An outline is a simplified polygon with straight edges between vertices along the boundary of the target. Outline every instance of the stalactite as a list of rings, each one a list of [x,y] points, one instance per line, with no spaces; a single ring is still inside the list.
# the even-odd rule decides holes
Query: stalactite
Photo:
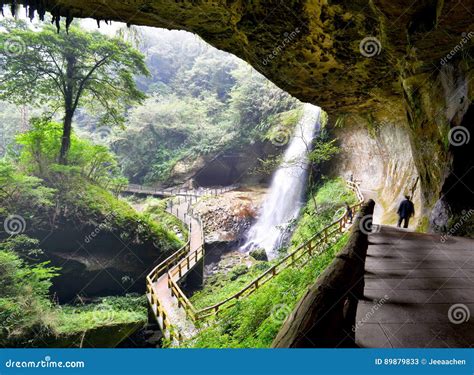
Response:
[[[66,26],[66,30],[67,34],[69,32],[69,28],[73,20],[73,18],[69,10],[67,12],[66,19],[65,28]]]
[[[51,12],[52,18],[51,23],[54,24],[55,24],[58,34],[60,30],[60,11],[59,7],[57,8],[55,8],[54,12],[55,13]]]
[[[46,13],[45,5],[43,0],[37,0],[37,10],[39,17],[40,20],[43,21]]]
[[[12,0],[11,5],[11,12],[13,17],[15,17],[17,9],[17,5],[16,0]]]
[[[27,2],[26,1],[24,6],[25,6],[27,11],[27,15],[31,22],[34,18],[35,16],[36,6],[36,2],[33,2],[30,4]]]

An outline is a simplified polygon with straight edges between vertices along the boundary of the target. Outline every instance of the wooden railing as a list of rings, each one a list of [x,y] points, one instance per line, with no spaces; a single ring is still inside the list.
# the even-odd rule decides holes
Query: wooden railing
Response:
[[[318,278],[306,291],[284,323],[272,344],[274,348],[287,348],[306,347],[333,348],[356,347],[355,333],[356,319],[359,301],[364,295],[364,287],[365,261],[369,242],[368,235],[369,225],[363,225],[365,219],[373,214],[375,203],[372,199],[363,204],[359,212],[354,218],[354,222],[348,242],[331,263]]]
[[[179,307],[184,309],[188,318],[195,323],[205,319],[235,305],[239,299],[243,298],[251,294],[277,275],[283,270],[293,265],[300,260],[308,262],[313,255],[320,255],[327,249],[327,245],[332,238],[337,234],[344,232],[349,219],[346,211],[344,214],[335,221],[324,228],[309,239],[263,273],[238,292],[224,300],[214,305],[198,310],[192,304],[179,286],[179,282],[204,256],[204,237],[202,223],[201,226],[201,243],[198,248],[191,251],[181,252],[181,255],[178,254],[182,249],[173,254],[173,259],[165,263],[166,260],[159,265],[151,272],[147,278],[147,282],[153,283],[161,276],[156,276],[153,272],[163,271],[166,267],[168,275],[168,285],[172,295],[177,299]],[[348,187],[356,193],[358,202],[350,207],[352,212],[352,217],[358,211],[364,202],[364,198],[357,183],[351,181],[347,181]],[[159,302],[156,302],[156,310],[166,318],[166,313],[158,311]],[[162,317],[158,318],[165,321]],[[179,334],[174,337],[180,337]],[[169,265],[173,262],[172,266]]]
[[[171,324],[167,313],[154,288],[154,284],[166,273],[168,279],[167,284],[172,296],[176,297],[178,301],[178,306],[184,308],[188,317],[194,321],[194,308],[178,285],[178,281],[195,265],[204,257],[204,234],[202,224],[200,217],[194,218],[189,215],[180,215],[177,211],[175,216],[189,226],[189,238],[185,245],[178,250],[155,267],[146,277],[147,291],[147,295],[151,309],[162,331],[167,339],[181,341],[183,339],[182,335],[176,327]],[[191,239],[192,219],[196,220],[200,230],[200,246],[195,250],[191,252]],[[173,214],[175,213],[167,208],[167,211]]]
[[[155,267],[146,277],[146,283],[147,295],[149,303],[154,315],[164,334],[168,335],[167,339],[176,339],[180,342],[182,338],[179,332],[174,328],[170,322],[167,314],[153,286],[158,280],[162,276],[172,267],[185,255],[190,251],[190,240],[188,240],[185,245],[178,250]]]
[[[296,262],[308,254],[307,263],[312,255],[319,255],[324,251],[327,246],[325,246],[334,235],[334,234],[343,232],[349,219],[346,212],[341,217],[321,230],[270,268],[263,273],[238,292],[224,300],[212,306],[197,311],[197,315],[196,320],[203,319],[211,315],[216,314],[223,309],[234,306],[241,297],[248,296],[277,275],[283,270],[291,266]],[[351,207],[353,215],[362,206],[364,199],[359,189],[357,184],[348,181],[348,185],[351,190],[354,190],[358,198],[358,202]]]

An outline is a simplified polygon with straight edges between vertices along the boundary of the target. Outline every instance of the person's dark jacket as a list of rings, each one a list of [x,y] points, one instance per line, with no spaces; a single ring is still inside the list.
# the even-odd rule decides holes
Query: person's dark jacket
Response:
[[[399,207],[397,212],[400,217],[405,218],[409,218],[413,215],[414,215],[414,203],[407,199],[403,200],[405,201],[402,201]]]

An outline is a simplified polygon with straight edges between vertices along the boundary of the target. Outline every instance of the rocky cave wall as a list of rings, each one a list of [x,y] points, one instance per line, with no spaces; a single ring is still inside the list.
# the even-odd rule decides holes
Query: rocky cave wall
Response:
[[[397,219],[396,211],[399,204],[406,194],[412,196],[416,207],[415,226],[419,223],[422,215],[419,209],[422,205],[418,172],[415,166],[410,148],[410,141],[407,122],[403,104],[395,99],[391,107],[369,115],[346,115],[339,118],[337,127],[333,123],[331,132],[338,140],[341,151],[328,166],[326,173],[336,175],[341,175],[348,178],[352,175],[355,180],[359,181],[365,197],[374,199],[377,203],[374,214],[375,223],[395,224]]]
[[[422,217],[420,228],[427,229],[429,217],[433,228],[442,228],[453,211],[472,207],[472,159],[468,144],[456,149],[448,141],[449,130],[460,124],[472,132],[472,83],[474,28],[474,0],[321,0],[261,0],[255,1],[233,0],[138,0],[130,1],[108,0],[28,0],[14,3],[25,3],[41,14],[46,10],[52,12],[56,22],[61,16],[69,22],[75,17],[91,17],[100,20],[113,20],[134,24],[187,30],[197,34],[216,47],[241,57],[282,88],[303,101],[321,105],[333,118],[348,117],[347,127],[337,131],[342,143],[358,152],[363,144],[371,148],[372,168],[349,161],[341,162],[341,171],[360,168],[360,175],[375,179],[370,186],[382,192],[382,205],[388,213],[391,204],[414,178],[419,177],[419,203]],[[376,133],[362,131],[374,125],[374,120],[382,123]],[[407,136],[411,147],[404,148]],[[1,0],[0,4],[13,2]],[[390,109],[397,113],[386,113]]]

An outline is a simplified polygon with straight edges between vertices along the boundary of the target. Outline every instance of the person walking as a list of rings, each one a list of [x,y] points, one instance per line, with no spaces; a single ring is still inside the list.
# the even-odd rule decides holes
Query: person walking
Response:
[[[402,201],[399,207],[397,212],[399,216],[399,218],[397,226],[401,228],[402,220],[404,225],[403,226],[404,228],[408,228],[410,218],[415,215],[414,205],[412,201],[410,200],[410,196],[406,195],[405,196],[405,200]]]
[[[348,219],[348,222],[351,223],[352,223],[353,218],[353,214],[352,209],[348,203],[347,202],[345,203],[346,207],[346,215]]]

